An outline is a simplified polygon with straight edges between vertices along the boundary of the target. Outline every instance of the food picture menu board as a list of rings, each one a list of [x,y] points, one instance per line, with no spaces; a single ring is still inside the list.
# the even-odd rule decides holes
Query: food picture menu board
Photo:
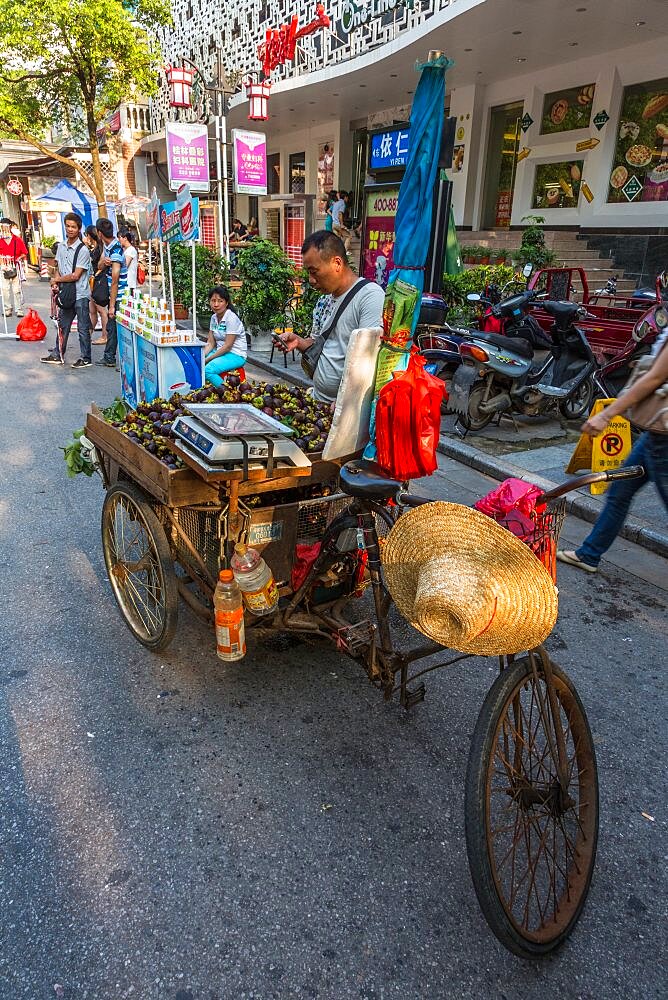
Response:
[[[385,290],[394,263],[393,257],[395,238],[395,221],[398,204],[399,192],[399,185],[377,186],[365,192],[365,211],[362,235],[361,266],[361,276],[377,283]]]
[[[317,188],[317,211],[319,216],[324,217],[326,212],[328,192],[334,188],[334,165],[335,161],[334,146],[333,141],[318,145]]]
[[[584,160],[577,160],[537,165],[535,169],[532,208],[549,209],[577,207],[584,164]]]
[[[668,201],[668,77],[660,80],[628,87],[624,90],[614,156],[609,179],[608,203],[618,203]]]
[[[544,99],[540,130],[541,134],[549,134],[570,131],[589,127],[595,90],[595,84],[588,84],[583,86],[564,89],[544,95]]]

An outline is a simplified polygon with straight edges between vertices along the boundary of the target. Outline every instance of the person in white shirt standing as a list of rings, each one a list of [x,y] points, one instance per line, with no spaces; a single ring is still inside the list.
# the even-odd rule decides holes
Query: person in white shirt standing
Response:
[[[205,381],[219,388],[223,383],[221,375],[242,367],[247,357],[247,343],[245,330],[242,321],[233,309],[230,293],[225,286],[216,286],[209,292],[209,303],[213,314],[210,321],[210,329],[205,351]]]
[[[134,292],[138,286],[138,252],[133,243],[132,233],[127,229],[121,229],[118,233],[118,238],[122,248],[127,268],[127,288]]]

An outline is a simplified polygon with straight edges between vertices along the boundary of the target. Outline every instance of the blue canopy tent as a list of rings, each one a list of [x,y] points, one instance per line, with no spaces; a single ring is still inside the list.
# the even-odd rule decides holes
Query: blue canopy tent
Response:
[[[97,204],[95,198],[77,189],[70,181],[63,179],[53,188],[39,197],[39,201],[45,201],[68,202],[72,204],[72,210],[82,217],[84,228],[94,223],[99,216]],[[116,212],[113,203],[106,202],[107,216],[116,227]]]

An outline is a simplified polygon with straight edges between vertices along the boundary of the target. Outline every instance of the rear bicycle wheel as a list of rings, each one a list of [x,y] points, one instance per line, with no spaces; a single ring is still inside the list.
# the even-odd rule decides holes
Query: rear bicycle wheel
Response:
[[[149,649],[157,651],[165,648],[171,641],[175,633],[178,613],[178,588],[171,552],[163,527],[143,492],[132,483],[118,482],[107,492],[102,511],[102,540],[105,563],[115,600],[126,624],[136,639]]]
[[[500,674],[488,694],[476,724],[470,752],[466,782],[465,821],[468,859],[477,897],[490,928],[504,946],[517,955],[528,958],[541,957],[558,947],[574,929],[587,897],[595,861],[598,831],[598,784],[595,752],[585,710],[571,681],[563,671],[552,665],[558,719],[553,718],[540,658],[535,655],[536,673],[532,669],[530,656],[516,661]],[[556,733],[560,726],[566,750],[566,779],[563,787],[559,779]]]

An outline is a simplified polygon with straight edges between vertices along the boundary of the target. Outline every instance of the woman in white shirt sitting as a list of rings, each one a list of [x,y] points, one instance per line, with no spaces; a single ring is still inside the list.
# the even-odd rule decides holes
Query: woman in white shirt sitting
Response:
[[[209,303],[213,314],[211,318],[209,334],[205,354],[205,381],[218,387],[224,384],[221,375],[243,366],[247,357],[247,344],[245,331],[242,321],[233,309],[230,294],[225,286],[216,286],[209,292]]]

